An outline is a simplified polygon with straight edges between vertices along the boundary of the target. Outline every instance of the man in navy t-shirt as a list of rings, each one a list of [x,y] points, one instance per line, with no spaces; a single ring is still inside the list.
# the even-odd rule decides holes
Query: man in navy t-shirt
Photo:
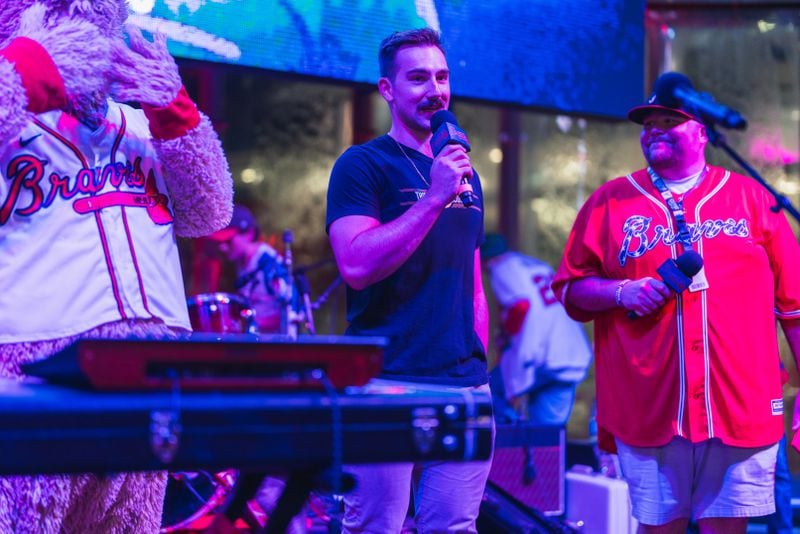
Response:
[[[430,28],[394,33],[382,42],[379,55],[381,74],[377,89],[389,105],[393,125],[388,133],[362,145],[351,147],[338,159],[332,171],[328,193],[327,228],[340,273],[347,284],[349,335],[385,336],[390,342],[384,353],[382,379],[488,390],[486,359],[488,312],[480,274],[479,247],[483,239],[483,199],[480,181],[462,144],[448,144],[434,156],[431,147],[431,116],[438,111],[447,109],[450,101],[449,71],[438,34]],[[400,532],[408,507],[409,488],[413,489],[415,522],[420,531],[473,532],[491,461],[470,463],[436,462],[351,467],[359,482],[355,490],[345,497],[344,532]],[[468,177],[474,193],[474,202],[467,207],[457,195],[463,177]]]

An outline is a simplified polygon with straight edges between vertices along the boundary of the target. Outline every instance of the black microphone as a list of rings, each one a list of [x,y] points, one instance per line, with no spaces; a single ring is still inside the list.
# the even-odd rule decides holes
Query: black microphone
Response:
[[[710,94],[696,91],[688,77],[680,73],[674,72],[669,72],[660,76],[656,81],[654,87],[654,92],[659,103],[667,107],[683,109],[704,120],[718,124],[723,127],[733,129],[746,129],[747,121],[740,113],[733,109],[715,101]]]
[[[703,259],[695,250],[687,250],[675,259],[668,259],[658,267],[656,271],[660,276],[664,284],[674,292],[680,294],[690,286],[693,278],[701,269],[703,265]],[[629,319],[636,319],[640,317],[637,313],[630,309],[627,315]]]
[[[430,144],[434,158],[447,144],[457,144],[463,146],[468,153],[471,148],[466,132],[459,127],[458,122],[454,115],[449,110],[440,110],[433,114],[431,118],[430,124],[433,135],[431,139]],[[471,184],[469,182],[469,177],[466,175],[462,177],[458,195],[463,205],[468,207],[473,205],[475,200]]]

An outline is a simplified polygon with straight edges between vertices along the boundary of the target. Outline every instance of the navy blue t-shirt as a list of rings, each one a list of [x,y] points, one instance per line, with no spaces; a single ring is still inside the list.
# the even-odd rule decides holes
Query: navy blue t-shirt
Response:
[[[475,333],[473,307],[474,282],[473,275],[475,250],[483,241],[483,196],[479,178],[476,172],[471,181],[477,201],[468,209],[457,199],[447,206],[413,255],[393,275],[362,290],[347,289],[348,335],[385,336],[390,340],[384,356],[383,378],[458,386],[475,386],[488,382],[485,349]],[[361,145],[351,147],[337,160],[332,171],[328,190],[326,228],[338,218],[351,215],[368,216],[386,223],[400,216],[424,195],[428,187],[391,137],[385,135]],[[433,159],[404,145],[404,150],[428,182]]]

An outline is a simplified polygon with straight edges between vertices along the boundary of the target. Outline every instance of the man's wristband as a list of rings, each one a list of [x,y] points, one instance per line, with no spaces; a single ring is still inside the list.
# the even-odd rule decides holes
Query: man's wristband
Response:
[[[621,299],[622,291],[623,287],[631,281],[630,279],[621,280],[617,285],[615,289],[614,296],[615,302],[617,307],[623,307]]]

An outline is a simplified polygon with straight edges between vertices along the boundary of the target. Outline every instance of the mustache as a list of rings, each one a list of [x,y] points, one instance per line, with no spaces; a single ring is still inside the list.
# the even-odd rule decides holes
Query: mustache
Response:
[[[647,144],[649,145],[657,143],[673,143],[673,139],[671,137],[667,136],[660,135],[660,136],[650,139],[647,140]]]
[[[444,100],[438,97],[434,97],[429,99],[425,102],[420,105],[421,108],[425,108],[444,107]]]

